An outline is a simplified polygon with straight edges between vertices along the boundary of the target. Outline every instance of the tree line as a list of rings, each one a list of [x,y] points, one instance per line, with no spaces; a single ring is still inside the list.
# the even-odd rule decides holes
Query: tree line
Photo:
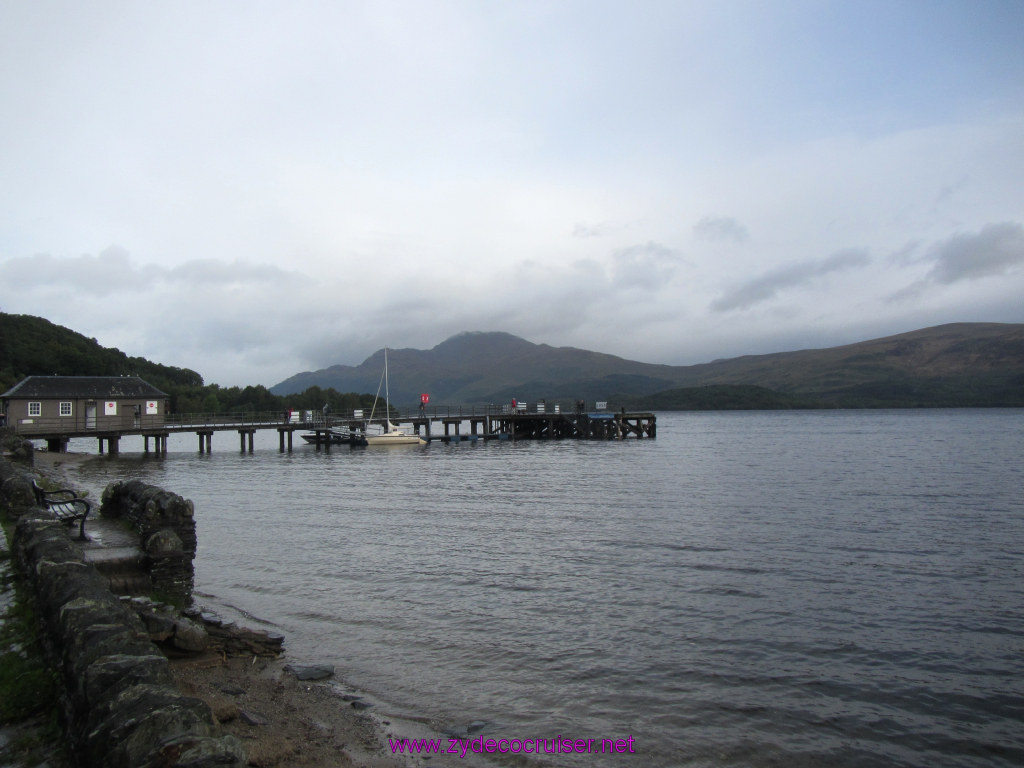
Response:
[[[244,413],[285,412],[289,410],[304,410],[321,411],[326,404],[333,413],[337,414],[360,408],[369,409],[373,406],[374,398],[373,394],[341,393],[332,388],[310,387],[301,393],[284,396],[272,394],[265,386],[225,387],[213,384],[197,387],[190,387],[168,392],[172,399],[172,411],[179,413]]]

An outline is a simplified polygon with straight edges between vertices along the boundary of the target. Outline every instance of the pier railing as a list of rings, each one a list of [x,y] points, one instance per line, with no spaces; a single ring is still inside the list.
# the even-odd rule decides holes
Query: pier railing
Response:
[[[204,430],[224,430],[248,428],[313,428],[369,420],[372,412],[374,421],[385,419],[385,409],[379,406],[375,411],[369,408],[338,410],[295,409],[287,411],[223,413],[205,412],[158,415],[152,414],[114,420],[85,416],[40,418],[7,424],[10,429],[25,436],[64,435],[72,436],[105,433],[135,434]],[[480,419],[490,416],[551,414],[570,415],[581,412],[618,412],[619,408],[607,403],[540,402],[516,403],[461,405],[432,405],[403,409],[392,406],[388,417],[393,421],[460,419]]]
[[[512,402],[469,405],[426,405],[421,408],[412,408],[402,409],[392,405],[390,415],[392,421],[401,420],[406,421],[420,419],[469,419],[518,414],[527,415],[571,415],[575,413],[613,413],[623,410],[620,405],[602,401],[597,402],[549,401],[543,400],[529,403],[517,401],[513,407]],[[329,419],[343,421],[369,419],[371,409],[351,409],[344,411],[329,411]],[[374,420],[382,419],[384,415],[384,408],[378,408],[374,415]],[[313,422],[318,419],[322,422],[322,414],[313,411]]]

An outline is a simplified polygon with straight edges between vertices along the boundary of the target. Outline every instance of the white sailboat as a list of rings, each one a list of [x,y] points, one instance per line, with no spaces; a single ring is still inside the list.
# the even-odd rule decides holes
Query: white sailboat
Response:
[[[423,444],[427,442],[417,434],[406,432],[390,421],[390,410],[388,381],[387,347],[384,347],[384,369],[383,380],[385,391],[386,410],[381,433],[370,433],[369,429],[366,430],[365,438],[366,444],[370,446],[383,445],[406,445]],[[377,398],[375,397],[374,405],[371,411],[370,420],[372,422],[376,407]]]

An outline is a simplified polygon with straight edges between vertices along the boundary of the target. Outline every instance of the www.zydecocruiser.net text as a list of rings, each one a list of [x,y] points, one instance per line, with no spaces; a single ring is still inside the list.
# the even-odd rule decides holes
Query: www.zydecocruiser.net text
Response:
[[[555,738],[521,739],[495,739],[480,737],[471,740],[455,738],[441,739],[389,739],[389,746],[394,754],[432,755],[441,754],[458,755],[461,759],[470,754],[500,753],[505,754],[558,754],[583,753],[614,754],[618,753],[635,754],[634,739],[631,735],[623,739],[568,739],[560,735]]]

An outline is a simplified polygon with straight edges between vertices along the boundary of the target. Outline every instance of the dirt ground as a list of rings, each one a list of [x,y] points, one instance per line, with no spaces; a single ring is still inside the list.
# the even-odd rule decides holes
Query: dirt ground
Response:
[[[365,699],[341,685],[327,681],[301,681],[287,667],[286,659],[232,658],[225,660],[216,655],[201,658],[171,659],[171,667],[182,693],[201,699],[209,705],[224,731],[237,737],[243,745],[251,765],[266,768],[285,766],[328,768],[355,766],[367,768],[397,768],[424,764],[420,758],[401,758],[392,755],[386,741],[386,736],[408,736],[396,724],[371,712]]]

